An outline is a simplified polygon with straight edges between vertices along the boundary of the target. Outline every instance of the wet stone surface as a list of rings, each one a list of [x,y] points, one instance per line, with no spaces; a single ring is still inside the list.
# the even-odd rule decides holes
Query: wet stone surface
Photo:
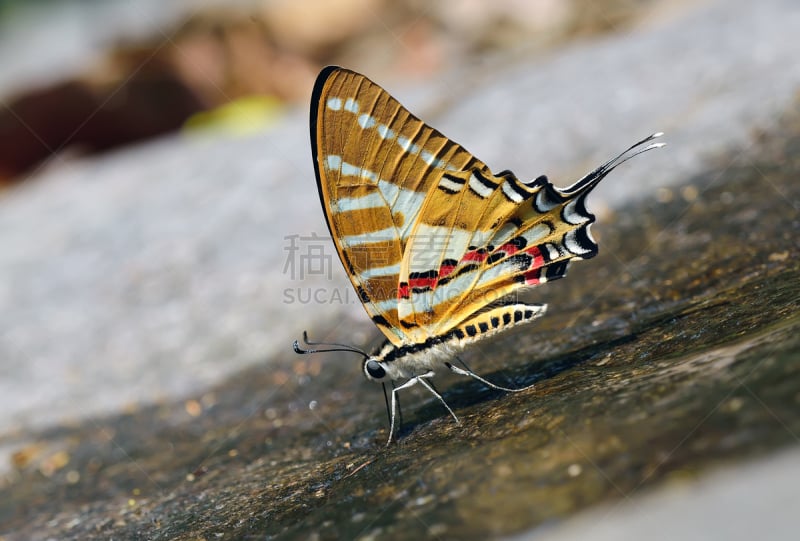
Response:
[[[536,292],[533,298],[551,303],[549,313],[533,326],[472,349],[464,358],[472,368],[500,384],[535,387],[519,394],[502,394],[461,378],[443,378],[437,385],[462,421],[456,425],[435,400],[414,390],[403,395],[404,420],[398,443],[386,448],[387,425],[380,388],[364,382],[354,358],[294,357],[287,342],[287,353],[198,396],[37,433],[34,444],[19,449],[0,489],[0,531],[4,539],[77,539],[311,538],[476,539],[531,530],[558,521],[594,504],[635,498],[646,488],[691,478],[720,464],[735,465],[796,442],[791,433],[800,433],[800,314],[800,183],[800,120],[794,117],[750,149],[719,161],[719,167],[673,191],[599,220],[600,257],[573,266],[568,277]],[[0,444],[13,447],[19,435],[6,434]]]

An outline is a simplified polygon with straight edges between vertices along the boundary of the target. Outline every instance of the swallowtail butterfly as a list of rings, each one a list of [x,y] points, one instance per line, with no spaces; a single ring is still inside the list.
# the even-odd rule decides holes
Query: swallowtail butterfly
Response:
[[[664,145],[652,142],[661,132],[647,137],[565,189],[555,188],[544,175],[525,183],[508,170],[496,174],[465,149],[416,117],[383,89],[363,75],[333,65],[322,70],[313,89],[310,117],[311,147],[321,203],[336,249],[367,313],[387,339],[372,355],[344,344],[310,342],[304,332],[305,349],[294,343],[295,352],[352,351],[364,355],[363,370],[369,380],[392,383],[390,414],[389,444],[394,433],[398,391],[419,383],[433,394],[457,421],[459,420],[428,380],[442,369],[472,377],[495,389],[514,391],[491,383],[468,369],[451,364],[464,346],[513,327],[529,323],[544,314],[547,305],[518,302],[511,294],[564,276],[571,261],[595,257],[598,248],[588,229],[595,219],[585,206],[586,195],[612,170],[635,155]]]

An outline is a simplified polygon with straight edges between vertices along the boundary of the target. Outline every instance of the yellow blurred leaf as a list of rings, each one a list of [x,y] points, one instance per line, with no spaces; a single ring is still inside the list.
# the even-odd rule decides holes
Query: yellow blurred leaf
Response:
[[[245,135],[262,131],[276,123],[284,111],[284,103],[274,96],[254,95],[238,99],[212,110],[200,112],[191,116],[184,124],[184,129],[191,133],[201,132],[209,130],[226,132],[238,135]]]

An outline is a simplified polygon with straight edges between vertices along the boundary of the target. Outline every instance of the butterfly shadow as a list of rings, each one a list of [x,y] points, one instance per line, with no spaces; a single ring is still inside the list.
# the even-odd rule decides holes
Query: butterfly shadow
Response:
[[[588,346],[552,357],[519,364],[515,367],[501,369],[481,374],[486,380],[513,389],[525,389],[530,392],[530,400],[536,400],[536,385],[604,356],[619,346],[635,340],[635,335],[629,334],[617,338]],[[447,378],[448,382],[453,381],[444,390],[438,389],[445,401],[460,417],[464,417],[469,409],[513,393],[491,388],[480,382],[466,377],[452,375]],[[442,405],[436,398],[431,397],[416,407],[411,407],[409,399],[403,409],[405,416],[396,434],[400,439],[436,419],[449,421]],[[511,350],[505,350],[497,359],[498,363],[511,364]]]

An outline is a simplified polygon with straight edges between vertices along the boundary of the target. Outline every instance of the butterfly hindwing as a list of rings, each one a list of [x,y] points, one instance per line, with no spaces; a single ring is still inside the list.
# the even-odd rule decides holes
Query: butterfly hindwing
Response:
[[[447,190],[436,190],[426,201],[406,252],[401,277],[401,292],[408,294],[399,301],[401,324],[409,328],[422,327],[425,334],[442,334],[512,292],[564,276],[569,260],[591,258],[598,250],[587,230],[595,217],[586,211],[583,201],[591,186],[570,194],[558,190],[542,176],[530,183],[522,183],[509,171],[494,176],[486,169],[466,172],[459,181],[450,181],[446,173]]]

